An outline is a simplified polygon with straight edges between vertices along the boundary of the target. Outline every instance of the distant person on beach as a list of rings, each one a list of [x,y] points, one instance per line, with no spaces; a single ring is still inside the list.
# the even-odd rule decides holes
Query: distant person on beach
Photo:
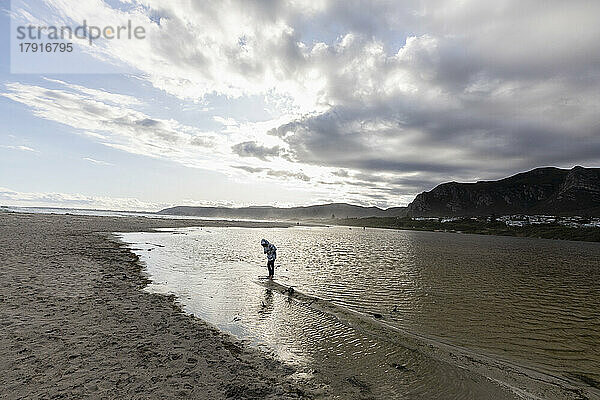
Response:
[[[261,239],[261,244],[263,247],[264,253],[267,254],[267,260],[268,258],[267,266],[269,274],[268,279],[272,279],[274,276],[275,265],[274,265],[276,257],[276,247],[265,239]]]

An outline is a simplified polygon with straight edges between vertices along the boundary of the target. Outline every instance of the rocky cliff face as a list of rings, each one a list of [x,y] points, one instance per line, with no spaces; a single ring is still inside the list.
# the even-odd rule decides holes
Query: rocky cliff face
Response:
[[[442,184],[430,191],[419,194],[407,208],[410,216],[470,216],[512,214],[590,215],[600,215],[600,169],[577,167],[570,170],[549,167],[536,169],[497,181],[483,181],[475,183],[459,183],[453,182]]]
[[[561,185],[553,200],[554,206],[558,208],[575,209],[586,209],[600,206],[600,169],[588,169],[580,167],[574,167],[567,175],[564,181]]]

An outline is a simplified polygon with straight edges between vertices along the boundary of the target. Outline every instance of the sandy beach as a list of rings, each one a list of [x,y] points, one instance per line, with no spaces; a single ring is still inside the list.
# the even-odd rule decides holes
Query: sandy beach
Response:
[[[309,398],[314,397],[291,378],[294,370],[220,332],[203,321],[183,313],[173,298],[149,293],[141,290],[147,283],[136,256],[117,242],[111,232],[143,231],[158,227],[211,226],[264,226],[268,224],[218,221],[178,220],[5,213],[0,213],[0,326],[0,397],[7,399],[108,398],[215,399]]]

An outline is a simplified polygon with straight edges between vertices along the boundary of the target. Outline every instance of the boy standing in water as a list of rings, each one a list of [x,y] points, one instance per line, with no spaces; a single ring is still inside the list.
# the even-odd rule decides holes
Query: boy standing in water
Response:
[[[274,277],[274,273],[275,267],[274,263],[276,258],[276,248],[273,244],[269,243],[266,239],[262,239],[261,241],[261,245],[263,246],[264,253],[267,254],[267,260],[268,258],[267,266],[269,273],[268,279],[272,279]]]

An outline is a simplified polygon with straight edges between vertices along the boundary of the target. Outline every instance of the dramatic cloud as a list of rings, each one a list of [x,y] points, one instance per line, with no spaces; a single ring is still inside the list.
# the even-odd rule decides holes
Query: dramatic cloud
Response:
[[[268,176],[277,177],[292,178],[301,180],[306,182],[310,181],[310,177],[307,175],[301,172],[296,173],[288,171],[267,170],[267,174]]]
[[[212,133],[203,132],[195,128],[181,124],[175,120],[155,119],[126,105],[138,103],[134,100],[118,105],[112,103],[129,97],[97,90],[91,91],[76,85],[66,85],[61,89],[51,89],[33,85],[27,85],[15,82],[6,84],[7,92],[0,95],[29,106],[36,116],[70,126],[108,146],[132,153],[145,155],[158,158],[167,158],[191,166],[201,166],[218,160],[219,151],[210,146],[214,138]],[[58,80],[53,83],[63,83]],[[197,157],[200,153],[204,157]]]
[[[158,119],[134,110],[137,100],[57,81],[65,91],[10,83],[4,96],[31,106],[35,114],[106,138],[107,145],[141,154],[168,158],[193,166],[199,165],[231,171],[321,185],[338,184],[340,198],[376,204],[399,204],[442,181],[488,179],[543,165],[593,164],[600,162],[600,50],[599,2],[582,0],[534,2],[499,0],[492,3],[477,0],[389,1],[336,0],[262,1],[231,0],[216,2],[163,1],[153,0],[124,2],[118,8],[102,2],[48,0],[59,18],[78,22],[93,15],[97,25],[127,19],[146,28],[148,39],[134,43],[125,41],[94,46],[97,56],[109,56],[139,69],[139,78],[178,98],[205,101],[211,94],[229,98],[262,99],[271,109],[272,120],[243,126],[229,115],[212,117],[225,128],[219,132],[205,133],[172,120]]]
[[[240,169],[252,174],[262,174],[263,176],[279,178],[288,179],[295,179],[307,182],[311,180],[309,176],[302,172],[292,172],[284,170],[275,170],[267,168],[256,167],[242,166],[233,166],[233,168]]]
[[[267,158],[279,156],[283,154],[283,150],[279,146],[269,147],[263,146],[253,141],[246,141],[232,146],[232,151],[242,157],[255,157],[265,161],[267,160]]]
[[[259,173],[267,170],[268,169],[259,167],[241,166],[231,166],[234,168],[239,169],[245,171],[249,173]]]

